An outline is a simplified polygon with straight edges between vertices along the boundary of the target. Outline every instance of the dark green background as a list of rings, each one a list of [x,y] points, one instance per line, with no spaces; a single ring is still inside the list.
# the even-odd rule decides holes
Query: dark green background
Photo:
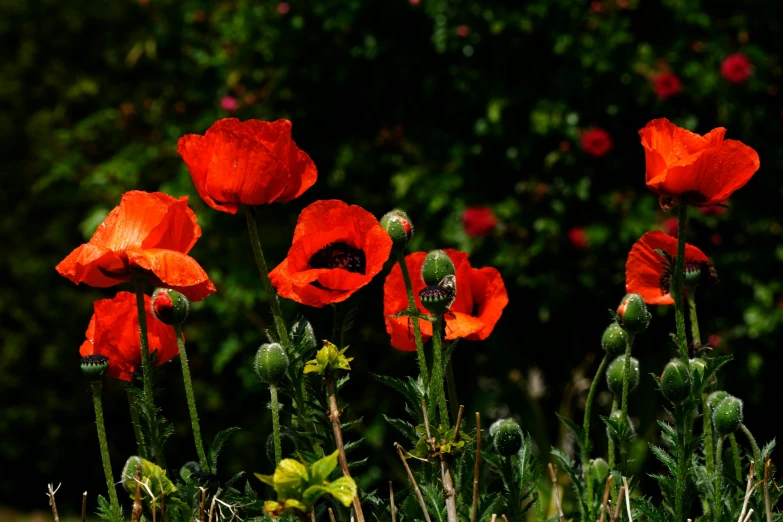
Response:
[[[501,415],[517,414],[539,443],[563,444],[554,410],[580,416],[585,384],[598,364],[600,334],[624,291],[624,259],[636,238],[667,220],[644,185],[644,155],[636,132],[654,117],[665,117],[702,133],[720,125],[759,152],[762,168],[719,218],[694,213],[688,237],[712,258],[723,283],[699,294],[702,332],[722,337],[717,352],[734,354],[736,361],[723,373],[725,388],[746,400],[746,422],[762,441],[774,436],[768,415],[777,409],[779,367],[774,363],[783,315],[781,223],[781,41],[776,1],[629,1],[626,8],[605,0],[598,13],[587,1],[409,1],[291,0],[288,14],[279,14],[276,2],[180,0],[116,1],[0,0],[0,209],[2,291],[0,295],[0,503],[26,509],[45,507],[45,483],[62,481],[61,510],[75,509],[83,490],[104,491],[89,391],[78,370],[78,353],[95,299],[110,297],[122,287],[101,290],[75,286],[55,273],[53,266],[86,239],[127,189],[145,189],[190,196],[204,234],[192,252],[214,280],[219,292],[196,306],[185,329],[206,440],[232,424],[244,428],[222,456],[224,479],[239,470],[270,472],[263,448],[270,425],[265,393],[251,370],[252,357],[269,322],[242,217],[217,213],[200,201],[175,147],[178,136],[203,132],[214,120],[230,115],[219,106],[226,94],[239,99],[238,118],[291,119],[295,141],[315,159],[319,182],[299,200],[262,209],[258,221],[270,266],[284,259],[299,210],[316,199],[339,198],[380,215],[397,205],[407,210],[417,226],[413,248],[454,247],[470,252],[472,265],[499,267],[509,290],[510,304],[487,342],[461,342],[454,357],[461,398],[470,412],[481,409],[487,422]],[[379,487],[402,474],[390,445],[401,437],[383,423],[381,412],[401,413],[401,399],[377,384],[368,373],[410,374],[416,371],[415,357],[389,348],[383,325],[381,288],[386,271],[351,300],[361,311],[349,351],[355,356],[353,378],[342,397],[351,403],[347,417],[363,416],[369,464],[359,478],[364,487]],[[166,373],[159,401],[177,429],[167,446],[169,462],[177,466],[194,457],[180,374],[173,363]],[[659,372],[671,353],[672,310],[661,307],[635,349],[645,375]],[[116,472],[134,447],[124,394],[114,381],[106,391],[106,414]],[[653,441],[660,401],[651,379],[645,378],[630,407],[644,436]],[[476,240],[465,237],[459,215],[470,205],[491,205],[502,222],[491,236]],[[721,59],[740,50],[755,64],[748,82],[731,86],[719,74]],[[604,158],[594,158],[580,150],[579,131],[594,126],[608,130],[615,146]],[[650,78],[663,62],[683,80],[683,92],[663,102],[655,97]],[[331,310],[304,309],[285,302],[288,320],[305,312],[322,338],[331,330]],[[546,389],[539,401],[525,395],[530,376],[540,371]],[[590,247],[578,250],[566,238],[575,225],[585,228]],[[644,471],[657,471],[659,465],[639,454]],[[467,38],[456,35],[460,24],[469,27]]]

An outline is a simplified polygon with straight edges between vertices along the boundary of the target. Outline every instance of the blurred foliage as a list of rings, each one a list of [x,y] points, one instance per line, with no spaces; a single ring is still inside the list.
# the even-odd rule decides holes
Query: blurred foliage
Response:
[[[469,410],[486,412],[486,423],[512,412],[544,455],[546,442],[572,449],[552,412],[578,417],[600,350],[600,336],[624,290],[624,262],[631,245],[644,231],[664,227],[666,216],[644,186],[644,157],[636,131],[652,118],[665,117],[701,133],[720,125],[759,152],[763,167],[720,217],[693,212],[688,237],[712,258],[723,283],[700,294],[701,329],[718,353],[736,356],[723,374],[726,389],[746,399],[746,421],[761,441],[773,436],[760,402],[774,390],[776,345],[780,343],[783,302],[781,223],[781,29],[775,0],[718,1],[534,0],[513,5],[499,0],[290,1],[286,3],[240,0],[0,1],[0,141],[3,187],[0,192],[3,282],[0,297],[0,468],[27,471],[0,483],[0,503],[27,509],[41,506],[46,482],[61,482],[60,511],[76,510],[83,490],[103,491],[88,388],[78,371],[78,353],[95,299],[113,296],[118,289],[77,288],[56,274],[53,266],[86,239],[126,190],[137,188],[190,196],[204,233],[192,253],[214,280],[219,293],[196,305],[185,330],[207,444],[221,428],[236,424],[243,428],[223,454],[227,477],[240,469],[272,472],[263,448],[272,424],[251,361],[270,321],[241,217],[212,212],[198,197],[175,147],[178,136],[202,132],[218,117],[292,119],[294,138],[319,166],[320,181],[298,201],[262,209],[258,218],[268,261],[273,266],[285,257],[298,211],[314,199],[336,198],[361,205],[379,216],[396,205],[407,210],[417,227],[411,250],[453,246],[470,252],[472,266],[498,266],[509,290],[510,303],[489,341],[461,343],[454,355],[460,397]],[[402,405],[368,373],[413,374],[416,355],[390,349],[382,322],[382,275],[346,305],[358,308],[357,328],[351,334],[354,382],[344,391],[348,419],[363,416],[368,464],[356,477],[363,488],[382,487],[386,479],[404,480],[382,413],[398,414]],[[169,364],[159,403],[177,431],[166,447],[175,466],[192,459],[189,424],[178,370]],[[673,311],[661,307],[635,349],[644,373],[658,373],[669,358]],[[125,394],[118,383],[110,383],[105,404],[115,471],[134,449]],[[654,437],[657,396],[651,381],[644,380],[631,405],[641,439]],[[470,239],[463,230],[460,214],[470,205],[490,205],[501,222],[490,236]],[[733,52],[744,52],[754,65],[749,81],[733,86],[720,77],[720,61]],[[601,127],[610,134],[614,148],[600,158],[580,150],[581,131]],[[672,71],[682,79],[682,92],[664,100],[655,96],[652,80],[658,71]],[[330,332],[330,309],[305,311],[318,332]],[[301,310],[286,301],[283,307],[291,322]],[[635,467],[649,458],[640,439]]]

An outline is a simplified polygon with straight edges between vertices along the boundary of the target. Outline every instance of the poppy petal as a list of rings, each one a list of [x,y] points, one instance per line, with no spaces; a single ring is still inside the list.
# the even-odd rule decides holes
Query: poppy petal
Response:
[[[163,249],[150,249],[148,250],[128,250],[127,254],[130,265],[152,272],[157,279],[165,286],[181,293],[193,301],[199,301],[217,291],[204,271],[193,258],[182,253]]]
[[[212,198],[209,193],[206,186],[208,172],[212,157],[212,146],[211,141],[204,136],[193,134],[189,134],[179,138],[177,150],[185,162],[191,175],[193,181],[199,195],[209,206],[216,210],[226,212],[231,214],[235,214],[239,208],[239,204],[235,202],[219,202]]]
[[[452,340],[459,338],[466,338],[478,332],[485,326],[481,319],[462,312],[452,312],[453,316],[447,314],[445,317],[446,325],[446,339]]]
[[[484,340],[490,335],[501,316],[504,309],[508,303],[508,294],[499,271],[492,267],[486,267],[479,269],[473,269],[473,276],[471,280],[471,290],[474,302],[479,303],[477,313],[479,318],[483,324],[482,328],[474,334],[465,337],[469,340]]]
[[[167,249],[184,253],[188,253],[201,235],[201,229],[197,222],[196,214],[188,207],[188,196],[176,198],[160,193],[153,193],[155,198],[167,207],[166,213],[161,218],[157,225],[153,228],[142,242],[142,249]]]
[[[109,248],[87,243],[77,248],[56,266],[56,271],[76,284],[84,283],[90,286],[105,288],[130,280],[130,273],[119,256]]]

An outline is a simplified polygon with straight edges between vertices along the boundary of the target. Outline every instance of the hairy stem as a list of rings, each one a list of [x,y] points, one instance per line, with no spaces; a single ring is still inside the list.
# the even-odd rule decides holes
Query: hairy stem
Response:
[[[446,406],[442,367],[442,334],[443,316],[438,314],[432,327],[433,333],[432,339],[433,359],[432,375],[430,382],[430,392],[437,405],[440,415],[440,423],[444,426],[449,427],[449,413]]]
[[[735,478],[740,482],[742,482],[743,478],[741,461],[739,447],[734,432],[728,436],[730,443],[731,451],[735,474]]]
[[[174,329],[179,351],[182,369],[183,379],[194,438],[197,454],[201,463],[201,468],[209,471],[213,471],[206,456],[202,439],[198,416],[192,382],[185,346],[180,325],[175,323]]]
[[[413,317],[410,319],[412,323],[415,344],[416,344],[420,372],[425,389],[428,387],[430,378],[428,373],[425,353],[421,336],[419,318]],[[398,262],[401,270],[406,290],[410,311],[418,312],[414,297],[410,275],[402,249],[396,252]]]
[[[713,512],[715,522],[720,522],[722,513],[720,500],[721,498],[722,476],[723,471],[722,470],[723,463],[722,454],[724,436],[718,435],[716,444],[715,465],[715,488]]]
[[[621,402],[621,422],[625,423],[629,422],[627,413],[628,407],[628,398],[630,386],[631,360],[631,355],[634,336],[628,331],[626,345],[623,375],[623,384]],[[627,470],[627,451],[629,451],[624,437],[620,442],[621,465],[621,470],[622,474],[626,474]]]
[[[689,357],[687,343],[687,336],[685,324],[683,290],[687,216],[687,205],[681,203],[678,207],[678,230],[677,253],[671,287],[671,294],[674,300],[675,306],[675,316],[677,340],[681,359],[688,369]]]
[[[275,465],[279,464],[282,459],[282,451],[280,431],[280,424],[279,415],[280,407],[278,397],[278,391],[275,385],[270,384],[269,388],[271,396],[273,431],[273,436],[275,459]]]
[[[755,469],[757,478],[761,480],[763,476],[762,465],[763,465],[761,452],[754,437],[750,431],[744,423],[740,423],[740,428],[743,432],[747,438],[751,446],[755,463]]]
[[[100,382],[93,382],[91,386],[92,390],[98,436],[104,472],[114,520],[118,522],[122,520],[120,507],[113,479],[113,474],[110,461],[103,414],[101,391],[102,386]]]
[[[149,459],[147,452],[147,447],[142,433],[138,411],[136,407],[134,394],[129,387],[126,391],[128,400],[135,440],[136,440],[138,453],[143,459]]]
[[[688,455],[686,454],[687,440],[687,421],[682,413],[680,406],[676,404],[675,408],[676,428],[678,438],[676,456],[677,462],[677,473],[675,491],[675,520],[686,520],[685,494],[685,490],[687,486],[687,461]]]
[[[503,456],[502,459],[504,476],[506,475],[507,486],[509,493],[509,500],[508,504],[510,507],[513,520],[517,520],[522,521],[523,517],[521,510],[521,501],[519,497],[519,490],[514,478],[512,456]]]
[[[586,502],[588,506],[588,516],[591,521],[594,517],[592,515],[592,505],[593,487],[592,482],[589,477],[589,456],[590,434],[590,428],[592,408],[599,381],[601,377],[604,373],[610,357],[610,353],[606,352],[592,381],[586,401],[584,413],[583,426],[584,439],[582,445],[582,462],[586,485]]]
[[[608,445],[608,462],[610,470],[615,470],[615,456],[616,456],[614,440],[609,436]],[[616,395],[614,395],[611,407],[610,413],[618,409],[618,400]]]
[[[707,399],[707,394],[703,393],[701,398],[702,414],[704,437],[705,437],[704,444],[705,464],[708,477],[714,473],[715,466],[714,449],[714,444],[711,417],[712,419],[711,411]]]
[[[338,452],[339,461],[343,475],[347,477],[351,477],[348,466],[342,435],[340,419],[339,418],[340,414],[337,403],[335,385],[333,375],[327,374],[324,378],[326,384],[329,400],[329,417],[332,425],[335,442]],[[359,501],[357,493],[353,500],[353,505],[357,518],[357,522],[364,522],[364,517],[361,505]]]
[[[269,296],[269,300],[272,314],[280,342],[287,351],[290,351],[291,346],[283,316],[280,306],[277,293],[269,278],[268,271],[261,245],[256,223],[253,206],[245,205],[245,211],[250,240],[256,262],[264,289],[265,293]]]
[[[698,320],[695,298],[695,290],[689,290],[686,295],[689,309],[689,315],[691,327],[691,333],[694,347],[698,349],[701,345],[701,339]]]

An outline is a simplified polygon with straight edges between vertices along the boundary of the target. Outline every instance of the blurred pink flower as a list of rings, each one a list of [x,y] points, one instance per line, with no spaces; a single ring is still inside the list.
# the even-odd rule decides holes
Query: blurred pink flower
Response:
[[[470,32],[470,28],[466,25],[461,25],[456,28],[456,33],[458,37],[463,38],[467,37],[468,36]]]
[[[221,99],[220,105],[222,109],[229,112],[233,112],[239,109],[239,105],[236,99],[230,96],[226,96]]]
[[[720,69],[721,74],[726,81],[733,84],[739,84],[747,81],[750,76],[752,64],[748,58],[743,53],[734,53],[723,60]]]
[[[682,85],[681,81],[677,75],[671,72],[663,72],[653,75],[653,89],[656,95],[659,99],[664,100],[678,93],[682,90]]]
[[[582,227],[577,226],[568,231],[567,236],[569,240],[574,247],[579,250],[586,250],[589,245],[585,231]]]
[[[290,10],[290,5],[286,2],[279,2],[277,6],[277,10],[279,14],[283,15],[287,14]]]
[[[409,0],[411,5],[419,5],[421,1],[422,0]]]
[[[719,346],[722,341],[722,339],[719,335],[713,334],[708,337],[708,345],[714,348]]]
[[[601,2],[597,0],[592,2],[591,1],[590,8],[594,13],[598,13],[602,12],[603,8],[603,6]]]
[[[714,205],[716,206],[701,207],[697,207],[700,212],[705,215],[712,216],[719,216],[724,214],[728,209],[724,206]],[[721,202],[721,205],[728,205],[728,199]]]
[[[581,136],[581,148],[587,153],[595,157],[601,157],[608,153],[612,149],[613,143],[608,133],[604,129],[596,128],[582,131]]]

